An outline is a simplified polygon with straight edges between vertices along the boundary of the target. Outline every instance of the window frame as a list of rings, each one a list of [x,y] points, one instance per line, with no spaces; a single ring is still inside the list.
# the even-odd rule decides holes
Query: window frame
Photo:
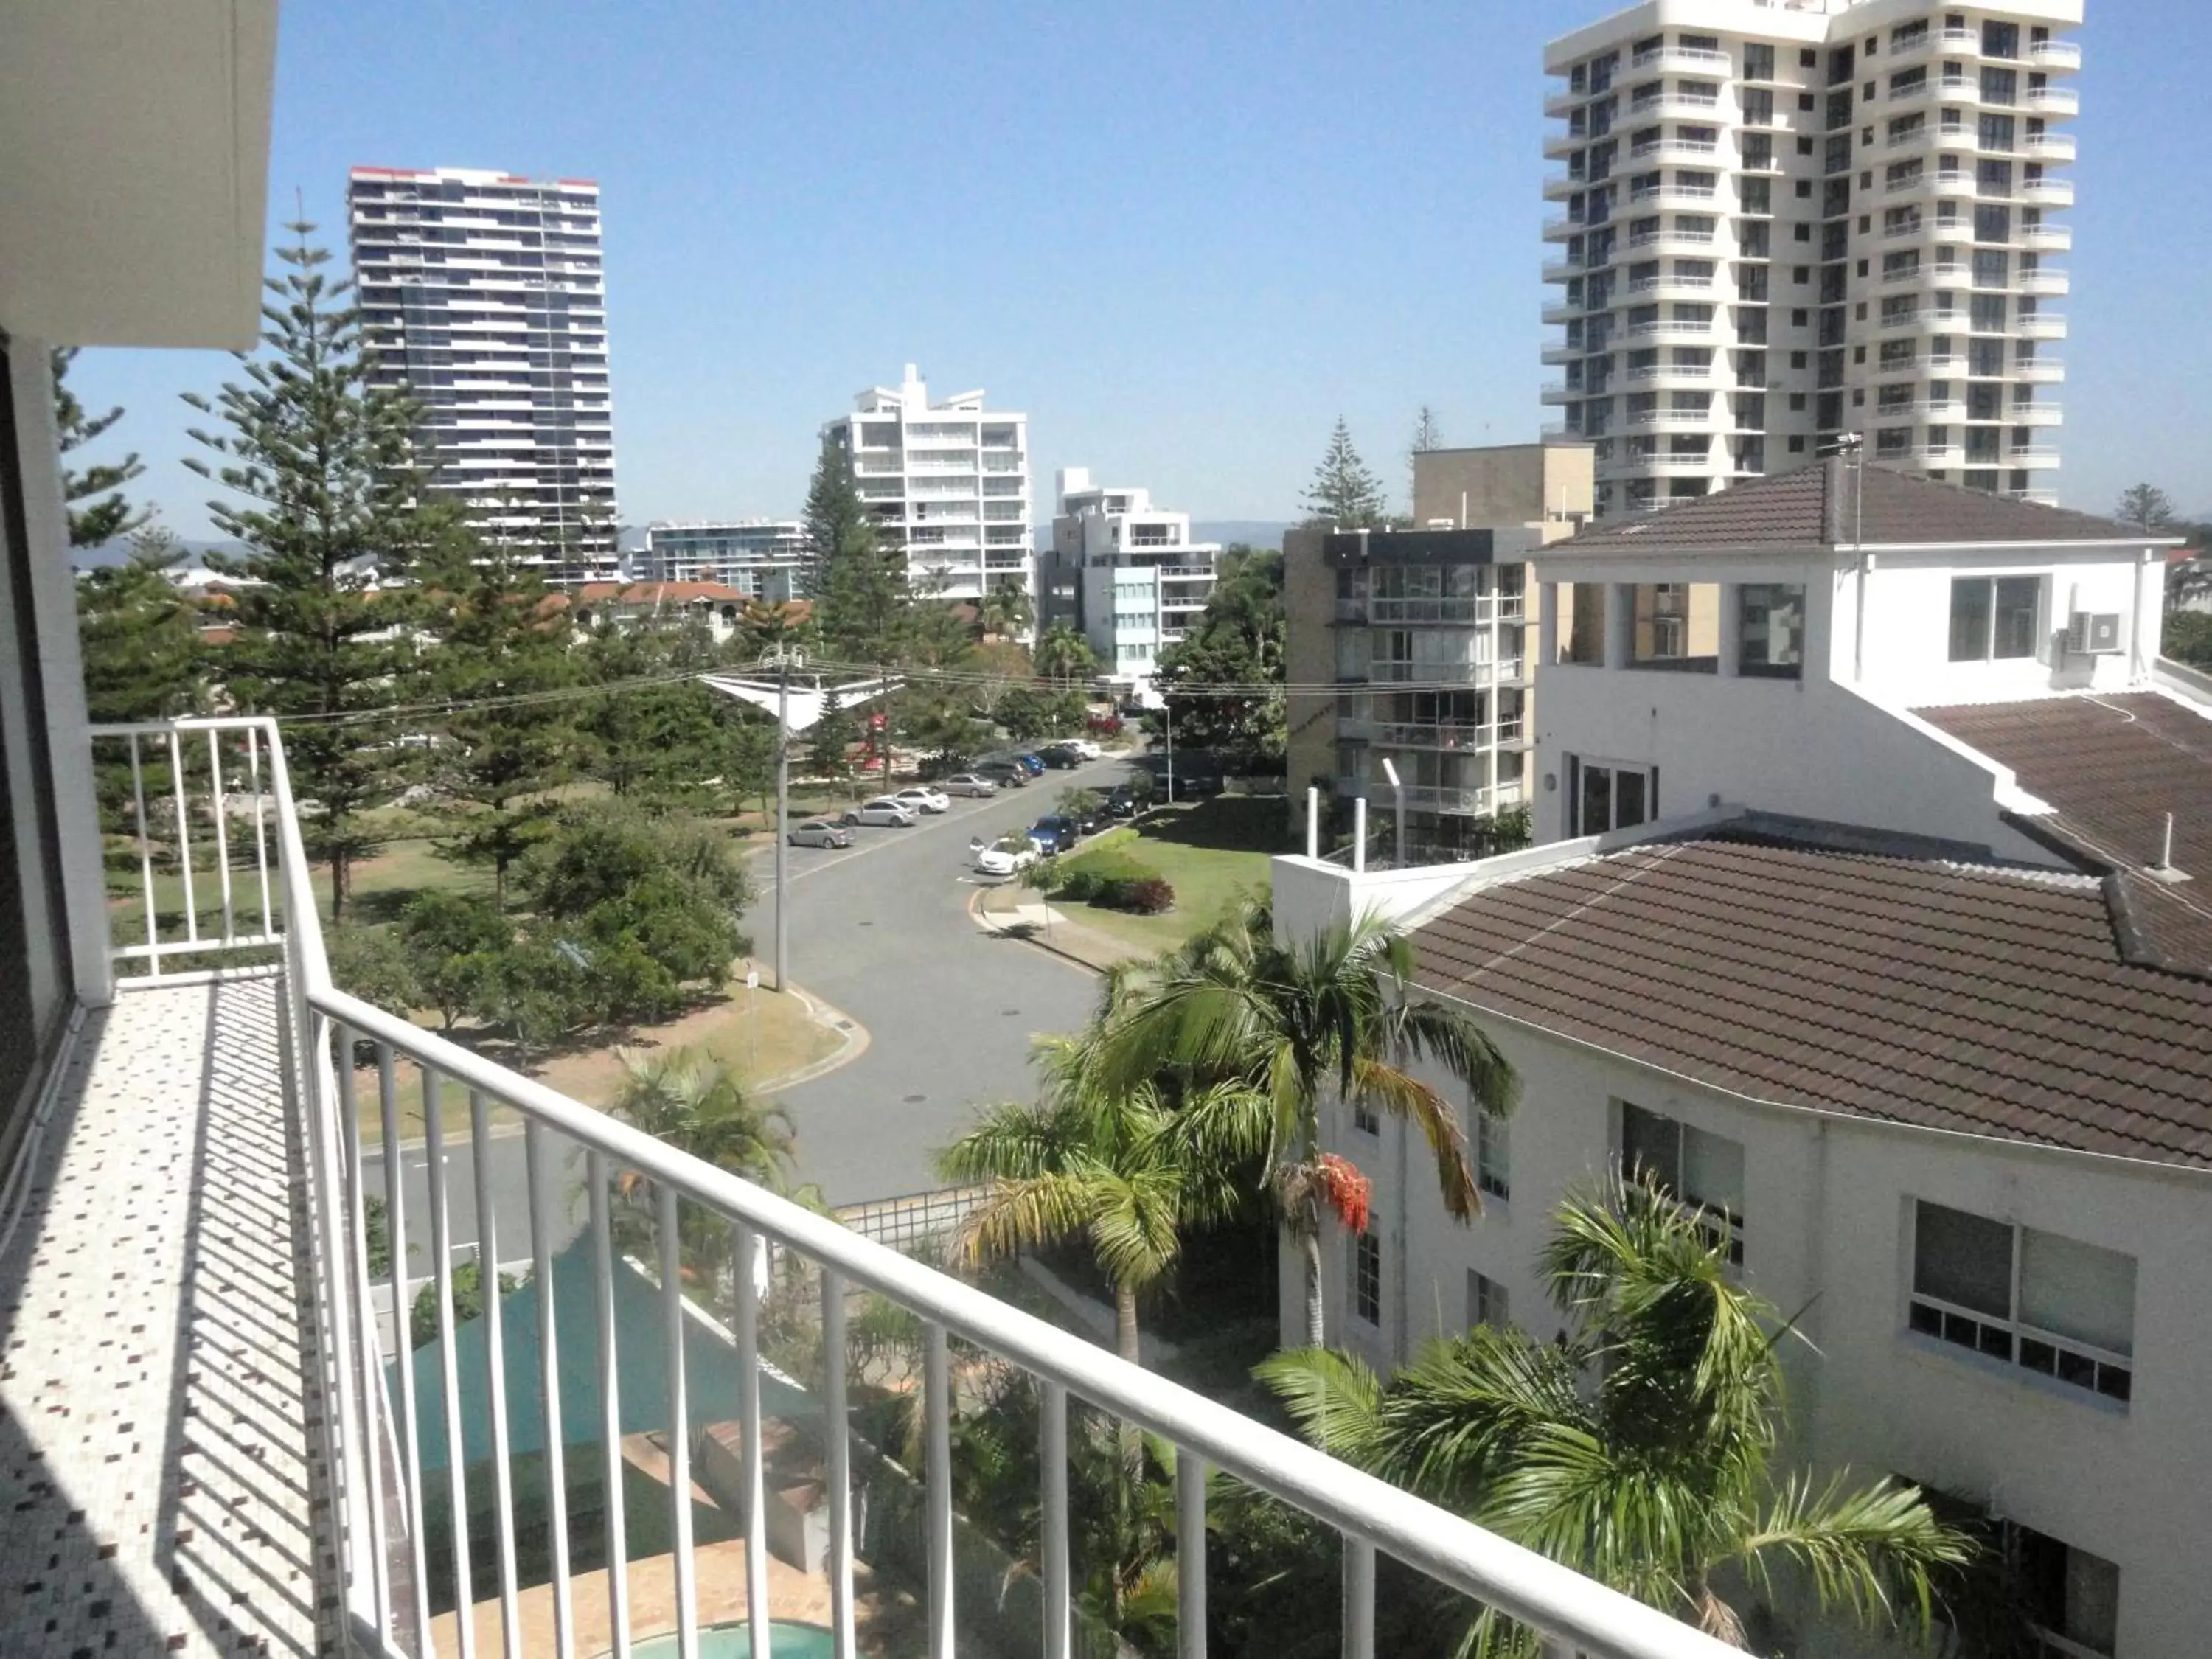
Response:
[[[2044,575],[2016,573],[2010,574],[1953,574],[1949,589],[1948,659],[1953,665],[2042,660],[2047,581]],[[2016,599],[2023,586],[2033,586],[2034,600],[2027,617],[2026,650],[1998,650],[2007,612],[2002,592],[2008,583],[2014,589],[2015,602],[2010,614],[2016,622],[2021,612]],[[1962,594],[1978,587],[1984,595],[1979,623],[1980,649],[1962,653],[1960,604]]]
[[[1475,1182],[1479,1191],[1504,1203],[1510,1203],[1511,1194],[1510,1121],[1487,1113],[1476,1107],[1472,1109],[1473,1124],[1470,1137],[1473,1146]]]
[[[1746,1255],[1746,1222],[1744,1214],[1723,1204],[1647,1180],[1628,1163],[1627,1139],[1630,1112],[1668,1127],[1674,1132],[1675,1182],[1679,1186],[1686,1158],[1686,1133],[1692,1131],[1736,1147],[1741,1156],[1746,1150],[1743,1143],[1624,1098],[1616,1100],[1618,1121],[1613,1147],[1624,1178],[1636,1180],[1674,1200],[1677,1205],[1697,1220],[1698,1232],[1711,1248],[1727,1241],[1726,1260],[1732,1267],[1741,1268]]]
[[[1371,1227],[1349,1236],[1349,1279],[1347,1302],[1355,1320],[1379,1331],[1382,1321],[1382,1267],[1380,1236]]]
[[[1465,1324],[1468,1331],[1484,1327],[1501,1331],[1511,1330],[1510,1291],[1503,1283],[1472,1267],[1467,1271],[1467,1299]]]
[[[1658,774],[1656,766],[1570,755],[1566,758],[1568,839],[1611,833],[1617,830],[1636,828],[1658,822]],[[1601,829],[1586,827],[1583,808],[1583,786],[1587,774],[1594,769],[1608,774],[1607,824]],[[1618,781],[1621,775],[1641,775],[1644,804],[1641,816],[1630,823],[1620,822]]]
[[[1910,1226],[1905,1256],[1905,1333],[1948,1348],[1960,1348],[2005,1370],[2038,1376],[2124,1412],[2131,1410],[2134,1357],[2039,1327],[2022,1316],[2023,1235],[2033,1231],[2071,1243],[2109,1249],[2066,1235],[1989,1216],[1912,1194],[1908,1216]],[[2008,1230],[2010,1243],[2008,1316],[2002,1317],[1919,1290],[1921,1209],[1928,1205]],[[2064,1373],[2068,1356],[2089,1368],[2087,1382]],[[2025,1354],[2031,1346],[2048,1350],[2049,1366],[2031,1363]],[[2001,1353],[1993,1344],[2000,1337],[2005,1345]],[[2106,1387],[2108,1371],[2117,1387]],[[2130,1306],[2130,1330],[2136,1310]]]

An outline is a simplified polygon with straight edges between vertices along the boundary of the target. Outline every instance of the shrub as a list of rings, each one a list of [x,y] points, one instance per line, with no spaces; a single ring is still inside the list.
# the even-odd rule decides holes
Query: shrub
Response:
[[[1103,906],[1140,915],[1160,915],[1173,907],[1174,895],[1170,883],[1154,874],[1138,878],[1113,883],[1111,891],[1095,901]]]
[[[1153,876],[1156,872],[1143,864],[1119,852],[1103,851],[1064,863],[1056,875],[1054,895],[1070,902],[1107,902],[1103,895],[1114,887]]]

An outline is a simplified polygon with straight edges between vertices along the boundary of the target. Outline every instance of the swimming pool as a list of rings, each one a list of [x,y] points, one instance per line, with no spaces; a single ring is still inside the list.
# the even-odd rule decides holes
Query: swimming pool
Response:
[[[831,1659],[835,1650],[832,1632],[826,1627],[804,1623],[778,1620],[771,1622],[772,1659]],[[702,1628],[698,1634],[698,1659],[753,1659],[748,1625],[741,1620]],[[678,1637],[672,1633],[632,1644],[633,1659],[678,1659]]]

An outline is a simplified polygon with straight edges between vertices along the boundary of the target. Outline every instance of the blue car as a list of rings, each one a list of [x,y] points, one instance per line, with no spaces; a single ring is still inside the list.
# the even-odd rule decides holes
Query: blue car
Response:
[[[1079,837],[1079,827],[1073,819],[1065,816],[1054,814],[1041,817],[1026,831],[1029,837],[1046,856],[1055,855],[1072,848]]]
[[[1034,775],[1040,775],[1047,769],[1045,762],[1038,754],[1024,752],[1014,757]]]

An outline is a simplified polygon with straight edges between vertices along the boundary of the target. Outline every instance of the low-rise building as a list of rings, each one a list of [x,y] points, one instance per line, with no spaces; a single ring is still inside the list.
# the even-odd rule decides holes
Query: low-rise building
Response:
[[[764,519],[658,520],[647,526],[646,545],[636,565],[639,580],[678,583],[709,582],[725,585],[762,602],[780,604],[800,596],[806,555],[805,528],[801,521]]]
[[[2212,1296],[2201,1265],[2212,1214],[2212,699],[2156,656],[2162,545],[2127,526],[1839,462],[1587,532],[1534,555],[1544,615],[1534,799],[1540,846],[1460,867],[1356,874],[1312,858],[1278,860],[1275,915],[1291,931],[1370,911],[1412,926],[1419,993],[1469,1011],[1520,1074],[1522,1099],[1510,1123],[1468,1122],[1486,1212],[1468,1227],[1451,1221],[1396,1123],[1342,1115],[1330,1139],[1376,1182],[1372,1232],[1325,1252],[1333,1330],[1386,1364],[1486,1318],[1548,1336],[1558,1324],[1538,1262],[1559,1198],[1621,1169],[1638,1171],[1706,1212],[1747,1283],[1793,1317],[1793,1449],[1817,1469],[1895,1474],[1998,1517],[2047,1651],[2075,1656],[2192,1653],[2212,1614],[2195,1543],[2212,1524]]]
[[[1407,809],[1407,859],[1452,859],[1485,844],[1490,820],[1525,803],[1528,689],[1534,669],[1522,642],[1535,614],[1523,577],[1528,556],[1548,542],[1570,534],[1590,513],[1592,467],[1587,447],[1558,445],[1435,451],[1416,456],[1415,530],[1364,532],[1309,526],[1288,532],[1285,543],[1289,773],[1295,795],[1318,783],[1341,817],[1362,797],[1388,822],[1398,799],[1382,763],[1395,767]]]
[[[1057,476],[1058,507],[1050,550],[1040,564],[1039,629],[1063,623],[1083,634],[1099,659],[1099,678],[1116,692],[1140,697],[1148,691],[1162,652],[1182,640],[1212,595],[1221,546],[1194,538],[1188,514],[1155,507],[1146,488],[1095,485],[1086,468],[1061,468]]]

